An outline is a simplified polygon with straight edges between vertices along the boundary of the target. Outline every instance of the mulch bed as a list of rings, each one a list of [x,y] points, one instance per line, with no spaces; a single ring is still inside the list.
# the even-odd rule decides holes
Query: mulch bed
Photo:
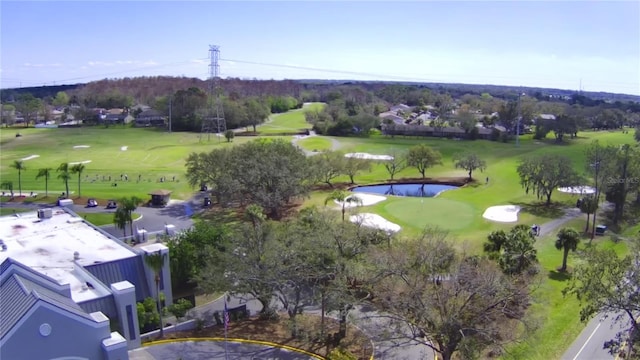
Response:
[[[327,342],[322,342],[317,339],[320,331],[320,316],[306,315],[297,315],[300,335],[292,339],[289,321],[286,315],[282,316],[277,320],[262,320],[256,317],[230,322],[227,333],[227,338],[235,338],[264,341],[281,344],[300,349],[323,356],[327,355],[334,347]],[[360,360],[369,360],[373,351],[371,341],[358,328],[348,325],[346,337],[340,341],[340,346],[347,349]],[[176,332],[165,334],[164,339],[219,337],[225,337],[223,326],[213,326],[197,330]],[[339,324],[337,320],[325,316],[325,334],[329,336],[338,332]]]

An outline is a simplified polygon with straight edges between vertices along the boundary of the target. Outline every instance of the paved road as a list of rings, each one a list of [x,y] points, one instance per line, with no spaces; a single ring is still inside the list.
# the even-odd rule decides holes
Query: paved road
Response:
[[[275,360],[279,359],[284,360],[307,360],[316,358],[301,353],[263,345],[232,342],[226,342],[226,352],[228,356],[225,356],[225,343],[214,341],[185,341],[154,345],[137,349],[129,352],[129,358],[132,360],[165,360],[169,359],[192,360],[212,360],[216,359],[235,360]]]
[[[565,353],[561,360],[599,360],[616,359],[617,357],[610,354],[608,350],[603,348],[604,343],[609,340],[614,339],[617,333],[629,326],[621,326],[627,322],[614,323],[614,316],[605,317],[599,314],[588,323],[584,330],[580,334]]]

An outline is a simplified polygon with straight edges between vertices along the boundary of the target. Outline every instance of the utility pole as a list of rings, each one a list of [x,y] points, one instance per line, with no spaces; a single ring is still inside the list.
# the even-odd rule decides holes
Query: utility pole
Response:
[[[172,95],[170,95],[169,98],[169,129],[168,127],[169,132],[170,134],[172,130],[171,126],[172,116]]]
[[[518,111],[516,129],[516,147],[520,146],[519,142],[520,132],[521,112],[521,96],[525,94],[521,93],[521,91],[518,95],[517,110]]]

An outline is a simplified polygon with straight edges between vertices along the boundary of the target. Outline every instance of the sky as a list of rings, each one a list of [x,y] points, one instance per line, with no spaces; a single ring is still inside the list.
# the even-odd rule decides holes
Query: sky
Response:
[[[221,77],[269,79],[327,79],[386,80],[526,86],[640,95],[640,1],[406,1],[90,1],[0,1],[0,88],[72,84],[110,78],[163,75],[210,78],[210,45],[219,46],[219,69]]]

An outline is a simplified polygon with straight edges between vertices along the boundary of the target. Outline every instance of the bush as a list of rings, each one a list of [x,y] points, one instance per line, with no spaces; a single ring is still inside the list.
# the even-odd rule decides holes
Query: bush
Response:
[[[356,360],[359,358],[344,348],[339,347],[334,349],[327,355],[326,359],[329,360]]]

